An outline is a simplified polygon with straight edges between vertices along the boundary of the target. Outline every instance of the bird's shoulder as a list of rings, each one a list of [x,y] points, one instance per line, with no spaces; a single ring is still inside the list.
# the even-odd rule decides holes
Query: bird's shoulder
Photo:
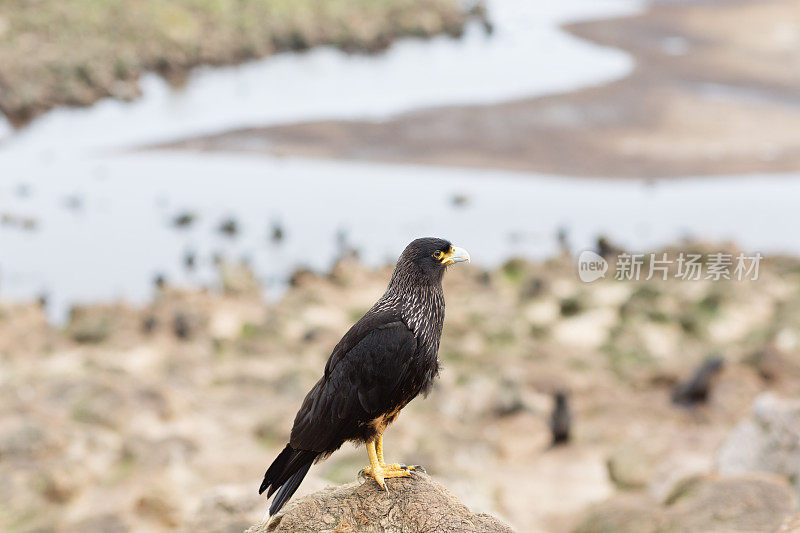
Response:
[[[407,345],[414,337],[413,332],[405,322],[396,310],[387,310],[379,312],[366,314],[350,328],[334,348],[327,362],[325,370],[326,379],[338,363],[352,350],[358,346],[368,337],[385,344]]]
[[[293,448],[329,452],[341,444],[341,437],[342,428],[356,428],[393,403],[397,390],[403,383],[413,359],[411,355],[415,352],[417,344],[413,333],[397,315],[383,314],[379,316],[365,316],[348,331],[336,347],[327,362],[324,375],[309,392],[296,416],[290,439]]]

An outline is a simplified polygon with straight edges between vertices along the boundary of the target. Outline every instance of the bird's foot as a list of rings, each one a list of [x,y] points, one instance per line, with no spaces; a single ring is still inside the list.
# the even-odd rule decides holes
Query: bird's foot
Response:
[[[407,465],[400,463],[395,463],[393,464],[384,464],[380,465],[386,470],[391,471],[405,471],[413,473],[416,472],[426,472],[425,468],[419,465]]]
[[[394,478],[412,477],[413,473],[417,471],[425,471],[420,466],[408,466],[400,464],[393,464],[383,465],[379,464],[375,467],[369,466],[362,468],[359,472],[359,477],[365,478],[370,477],[374,479],[382,489],[388,493],[388,489],[385,483],[385,479]]]

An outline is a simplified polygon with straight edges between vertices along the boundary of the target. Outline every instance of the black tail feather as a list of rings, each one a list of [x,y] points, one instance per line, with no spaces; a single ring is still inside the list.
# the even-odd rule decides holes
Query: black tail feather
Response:
[[[262,494],[269,486],[273,484],[285,469],[294,451],[288,443],[283,450],[273,462],[266,472],[258,493]]]
[[[267,483],[270,487],[267,493],[268,498],[290,479],[289,478],[306,465],[313,463],[319,453],[307,450],[296,450],[292,449],[289,459],[279,472],[277,467],[274,471],[278,474],[270,479],[271,483],[268,482],[265,474],[265,481],[261,484]]]
[[[319,453],[308,450],[295,450],[288,444],[273,462],[266,472],[258,493],[262,494],[266,489],[268,498],[277,491],[277,494],[270,507],[270,515],[276,514],[291,497],[297,489]]]
[[[270,506],[269,511],[270,516],[275,515],[284,505],[288,501],[298,488],[314,461],[303,464],[300,469],[289,477],[289,478],[281,487]]]

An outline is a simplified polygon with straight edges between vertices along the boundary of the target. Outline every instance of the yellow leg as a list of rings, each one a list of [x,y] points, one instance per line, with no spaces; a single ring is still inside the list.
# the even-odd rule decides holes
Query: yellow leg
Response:
[[[375,445],[378,463],[385,466],[383,451],[383,434],[379,432]]]
[[[383,447],[383,433],[379,433],[375,443],[377,459],[380,465],[386,470],[392,471],[397,470],[403,471],[410,470],[425,470],[418,466],[407,466],[403,464],[394,463],[392,464],[386,464],[384,460]]]
[[[371,439],[366,445],[370,466],[365,469],[365,475],[371,475],[380,487],[388,492],[384,479],[385,478],[382,466],[378,458],[376,447],[376,441]]]
[[[383,450],[382,433],[366,444],[370,465],[362,469],[359,473],[360,476],[368,476],[374,478],[378,485],[388,492],[386,485],[384,480],[388,478],[407,477],[411,477],[413,471],[425,471],[422,467],[416,466],[408,466],[401,464],[385,464],[383,454]]]

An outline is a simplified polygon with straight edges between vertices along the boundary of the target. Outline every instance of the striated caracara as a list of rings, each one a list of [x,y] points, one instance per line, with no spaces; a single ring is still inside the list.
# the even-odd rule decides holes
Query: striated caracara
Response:
[[[443,325],[445,305],[441,280],[447,265],[470,260],[469,253],[445,240],[434,238],[420,238],[410,243],[399,258],[386,292],[362,318],[355,323],[335,347],[326,364],[324,374],[307,395],[295,418],[289,442],[267,470],[259,491],[269,497],[277,493],[269,509],[269,516],[276,514],[295,492],[313,463],[327,457],[348,441],[366,444],[370,465],[360,472],[372,478],[385,490],[385,478],[409,477],[416,467],[385,463],[383,455],[383,433],[407,404],[419,394],[427,394],[440,368],[437,355]]]

